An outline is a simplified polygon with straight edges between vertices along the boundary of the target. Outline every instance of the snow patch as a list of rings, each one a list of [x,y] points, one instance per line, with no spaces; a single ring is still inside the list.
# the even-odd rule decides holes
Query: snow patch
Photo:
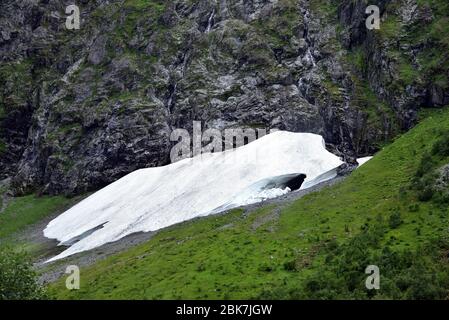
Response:
[[[369,157],[365,157],[357,159],[357,163],[359,164],[359,167],[363,165],[367,162],[371,160],[374,157],[372,156],[367,156]]]
[[[62,245],[69,243],[70,247],[49,261],[53,261],[118,240],[132,233],[155,231],[196,217],[208,215],[247,204],[263,201],[289,192],[292,179],[305,175],[303,184],[293,183],[303,189],[332,178],[336,175],[336,170],[343,162],[336,156],[326,150],[324,140],[321,136],[308,133],[296,133],[276,131],[240,148],[219,153],[201,155],[197,157],[180,161],[167,166],[137,170],[88,197],[50,222],[44,231],[46,237],[58,240]]]

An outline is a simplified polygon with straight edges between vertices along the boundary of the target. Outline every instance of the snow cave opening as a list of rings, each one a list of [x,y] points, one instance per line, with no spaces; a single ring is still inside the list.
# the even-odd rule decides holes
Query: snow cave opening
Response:
[[[285,186],[286,187],[290,188],[291,191],[295,191],[300,189],[304,181],[307,177],[305,174],[299,174],[299,175],[293,178],[288,181],[287,182]]]
[[[273,178],[265,185],[263,189],[265,190],[270,189],[284,189],[288,188],[292,191],[294,191],[299,190],[307,177],[305,174],[293,174],[289,175],[285,175]]]

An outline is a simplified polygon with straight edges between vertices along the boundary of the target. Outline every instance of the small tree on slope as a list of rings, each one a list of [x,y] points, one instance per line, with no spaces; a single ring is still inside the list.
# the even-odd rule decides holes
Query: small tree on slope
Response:
[[[42,287],[37,283],[36,274],[32,268],[31,263],[26,258],[25,254],[21,253],[16,253],[10,250],[11,249],[0,248],[0,300],[33,300],[46,298],[46,295]]]

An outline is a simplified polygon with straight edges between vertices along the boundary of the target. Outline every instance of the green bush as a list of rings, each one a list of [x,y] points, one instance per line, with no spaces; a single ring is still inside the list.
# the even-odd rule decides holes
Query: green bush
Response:
[[[433,145],[432,152],[433,155],[437,155],[443,157],[448,157],[449,155],[449,132],[445,132],[441,135],[443,136]]]
[[[449,203],[449,194],[435,190],[435,183],[439,176],[437,169],[441,164],[447,162],[445,160],[449,155],[449,131],[442,131],[438,134],[440,136],[432,146],[431,153],[426,152],[423,156],[416,171],[415,175],[412,181],[412,186],[417,192],[418,199],[423,202],[433,201],[440,204],[445,204]]]
[[[425,202],[429,201],[433,198],[434,192],[433,188],[431,187],[425,187],[425,188],[419,191],[418,193],[418,197],[419,201]]]
[[[389,218],[389,225],[391,229],[395,229],[399,227],[403,222],[401,216],[399,212],[395,212],[391,214]]]
[[[449,193],[448,191],[444,192],[442,191],[438,191],[440,192],[435,193],[433,197],[434,201],[438,204],[442,205],[443,207],[447,207],[449,204]]]
[[[36,274],[33,270],[31,264],[23,253],[16,253],[7,248],[0,248],[0,300],[31,300],[44,299],[46,298],[46,294],[42,287],[37,282]]]
[[[422,158],[419,165],[417,170],[415,176],[419,178],[423,177],[426,173],[430,172],[433,168],[435,163],[432,157],[429,153],[425,153]]]

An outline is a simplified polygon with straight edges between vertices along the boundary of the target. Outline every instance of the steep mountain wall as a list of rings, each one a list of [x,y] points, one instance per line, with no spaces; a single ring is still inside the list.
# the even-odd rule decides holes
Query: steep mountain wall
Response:
[[[414,125],[418,108],[448,105],[447,32],[448,5],[442,1],[426,0],[371,1],[380,6],[382,13],[381,30],[368,31],[365,26],[367,1],[287,0],[187,0],[165,1],[157,0],[77,1],[82,13],[81,30],[67,30],[65,9],[72,1],[33,0],[17,1],[5,0],[0,5],[0,177],[13,177],[13,187],[17,194],[37,191],[53,194],[75,194],[99,188],[136,169],[169,163],[170,133],[174,128],[191,129],[193,120],[202,121],[203,128],[257,127],[323,134],[331,150],[349,160],[375,152],[383,142]]]

